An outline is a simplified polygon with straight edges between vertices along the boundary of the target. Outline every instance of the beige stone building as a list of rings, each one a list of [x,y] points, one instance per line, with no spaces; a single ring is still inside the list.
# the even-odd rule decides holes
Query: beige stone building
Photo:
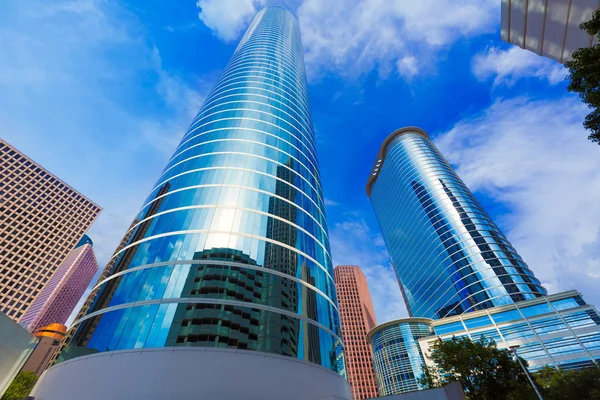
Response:
[[[101,208],[6,142],[0,138],[0,310],[18,323],[27,309],[100,213]]]

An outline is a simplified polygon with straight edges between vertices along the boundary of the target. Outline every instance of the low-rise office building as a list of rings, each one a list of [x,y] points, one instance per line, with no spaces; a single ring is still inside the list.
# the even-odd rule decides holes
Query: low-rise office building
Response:
[[[42,374],[49,364],[55,352],[64,338],[67,330],[67,326],[57,323],[52,323],[47,326],[41,327],[34,332],[34,336],[38,338],[39,342],[23,367],[23,371],[32,372],[39,376]]]
[[[379,325],[369,332],[367,339],[373,348],[375,373],[380,394],[384,396],[425,389],[418,381],[422,374],[423,363],[432,365],[432,361],[427,357],[436,341],[466,336],[474,340],[482,338],[493,339],[499,348],[514,348],[518,356],[526,360],[530,371],[534,372],[546,366],[564,369],[586,368],[600,363],[600,315],[594,306],[585,303],[579,292],[573,290],[512,304],[435,320],[420,318],[410,318],[392,321]]]

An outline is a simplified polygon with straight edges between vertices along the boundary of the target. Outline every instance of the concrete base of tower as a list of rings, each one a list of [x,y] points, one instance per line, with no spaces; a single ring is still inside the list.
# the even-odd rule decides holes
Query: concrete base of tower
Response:
[[[36,400],[132,400],[136,399],[153,400],[163,399],[276,400],[351,400],[348,382],[336,373],[315,364],[292,358],[253,351],[226,349],[176,347],[108,352],[75,358],[52,367],[43,374],[30,395]]]

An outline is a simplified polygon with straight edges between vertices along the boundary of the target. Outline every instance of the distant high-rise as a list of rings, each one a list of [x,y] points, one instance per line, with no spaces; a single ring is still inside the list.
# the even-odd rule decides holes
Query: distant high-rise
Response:
[[[57,323],[52,323],[41,327],[34,331],[33,335],[39,339],[39,341],[34,350],[25,364],[22,370],[28,372],[32,372],[39,376],[41,375],[48,365],[54,353],[64,338],[67,329],[65,325]]]
[[[534,52],[539,55],[545,56],[561,63],[569,61],[573,52],[579,48],[591,46],[598,43],[598,39],[580,28],[580,24],[590,20],[594,11],[600,7],[600,2],[596,0],[530,0],[526,1],[506,0],[501,0],[501,38],[505,41]]]
[[[91,386],[97,398],[192,398],[199,397],[226,399],[253,398],[290,399],[349,398],[349,388],[343,377],[343,360],[335,288],[322,195],[298,23],[290,12],[280,7],[268,7],[259,12],[139,212],[125,239],[110,261],[83,310],[76,319],[58,364],[48,370],[32,395],[47,399],[88,397]],[[92,382],[122,381],[122,376],[128,376],[124,385],[96,385]],[[63,386],[59,381],[77,375]]]
[[[31,332],[51,323],[65,324],[69,316],[79,301],[98,269],[98,264],[93,249],[91,240],[86,234],[77,246],[68,256],[45,286],[21,319],[20,324]]]
[[[421,129],[409,127],[394,132],[384,141],[367,185],[367,193],[370,197],[408,309],[411,316],[436,319],[535,298],[547,294],[545,289],[452,168]]]
[[[377,325],[366,278],[358,266],[344,265],[335,267],[334,271],[344,344],[344,352],[346,364],[346,371],[352,394],[354,400],[360,400],[377,397],[378,393],[374,372],[372,347],[367,341],[366,334]]]
[[[25,312],[46,285],[101,211],[102,209],[0,138],[0,140],[0,310],[19,323]]]

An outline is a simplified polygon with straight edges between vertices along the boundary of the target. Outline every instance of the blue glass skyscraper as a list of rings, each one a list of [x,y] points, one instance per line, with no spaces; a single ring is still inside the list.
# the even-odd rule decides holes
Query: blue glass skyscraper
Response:
[[[438,339],[446,340],[456,336],[467,336],[475,341],[482,337],[496,342],[500,348],[515,348],[518,355],[528,361],[530,370],[537,370],[545,366],[567,369],[597,365],[600,358],[600,316],[594,307],[585,303],[578,292],[571,291],[548,296],[546,291],[473,195],[437,149],[423,130],[412,126],[394,131],[383,142],[367,184],[367,193],[371,200],[409,312],[413,318],[391,321],[374,328],[367,335],[373,347],[375,372],[380,393],[388,395],[423,389],[419,382],[427,355]]]
[[[367,193],[371,200],[409,312],[414,317],[439,318],[535,298],[547,294],[545,289],[462,181],[421,129],[410,127],[395,131],[383,142],[367,186]]]
[[[82,358],[95,359],[103,354],[172,353],[179,356],[164,356],[164,361],[185,376],[188,366],[198,370],[196,380],[206,398],[269,398],[252,390],[252,385],[270,385],[294,392],[277,398],[318,398],[323,390],[344,397],[348,387],[338,374],[344,373],[337,304],[313,128],[311,118],[300,33],[295,16],[281,7],[268,7],[258,13],[146,200],[92,294],[94,299],[87,313],[75,319],[72,338],[53,370]],[[251,374],[264,374],[273,369],[271,382],[262,382]],[[226,369],[217,374],[224,357],[229,357]],[[225,385],[224,379],[245,381]],[[199,392],[179,392],[180,398]],[[146,371],[145,375],[168,372]],[[314,386],[321,378],[328,382]],[[140,365],[140,369],[155,367]]]

